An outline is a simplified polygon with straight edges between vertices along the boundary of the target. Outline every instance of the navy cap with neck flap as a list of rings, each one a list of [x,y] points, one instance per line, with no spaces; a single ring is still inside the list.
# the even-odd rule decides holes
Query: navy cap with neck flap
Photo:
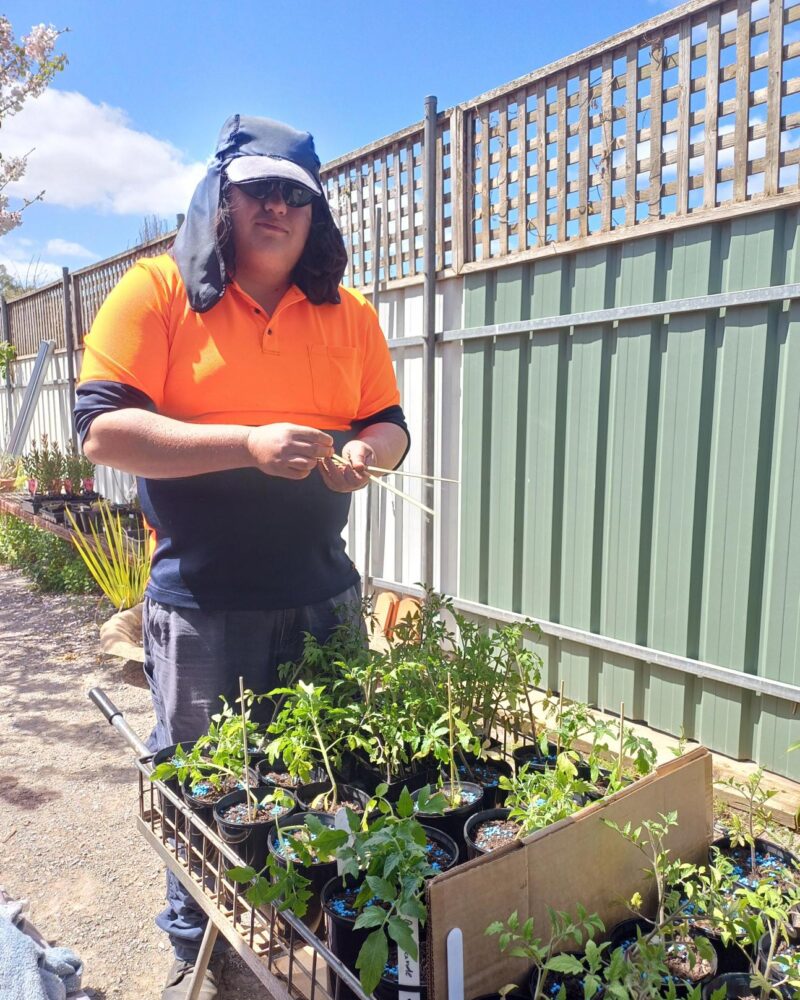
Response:
[[[319,183],[320,162],[315,151],[312,136],[271,119],[233,115],[223,124],[214,155],[205,175],[194,192],[185,220],[176,237],[173,253],[186,289],[190,307],[197,312],[206,312],[219,301],[229,280],[218,241],[216,220],[225,168],[234,158],[242,156],[270,156],[288,160],[304,169]]]

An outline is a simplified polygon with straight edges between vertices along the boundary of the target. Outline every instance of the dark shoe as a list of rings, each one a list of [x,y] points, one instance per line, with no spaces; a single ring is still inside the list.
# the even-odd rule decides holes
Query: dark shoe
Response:
[[[162,1000],[184,1000],[188,996],[189,988],[195,964],[175,958],[173,962],[162,995]],[[198,1000],[217,1000],[224,956],[213,955],[204,974],[202,986],[198,995]]]

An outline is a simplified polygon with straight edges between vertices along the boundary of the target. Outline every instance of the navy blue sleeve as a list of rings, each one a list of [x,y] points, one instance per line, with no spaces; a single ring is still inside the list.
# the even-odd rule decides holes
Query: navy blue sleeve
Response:
[[[369,426],[379,423],[390,423],[400,427],[406,433],[407,443],[402,456],[395,466],[396,469],[401,465],[409,451],[411,442],[410,435],[402,408],[398,405],[392,405],[368,417],[358,420],[354,420],[351,425],[352,430],[357,434]]]
[[[93,420],[102,413],[129,408],[141,409],[156,412],[155,404],[144,392],[131,386],[115,382],[98,380],[85,383],[77,387],[74,417],[75,425],[81,448]]]

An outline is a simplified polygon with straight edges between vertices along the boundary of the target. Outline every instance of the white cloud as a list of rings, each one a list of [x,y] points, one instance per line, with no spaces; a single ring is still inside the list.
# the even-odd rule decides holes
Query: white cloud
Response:
[[[124,110],[104,104],[95,104],[79,93],[49,88],[39,98],[27,102],[22,111],[3,124],[3,154],[11,156],[32,152],[23,179],[7,188],[7,193],[20,197],[32,197],[45,189],[47,203],[72,208],[90,208],[114,214],[157,214],[167,216],[185,211],[194,188],[205,171],[204,163],[186,161],[181,152],[170,143],[131,127]]]
[[[5,236],[0,244],[0,263],[16,281],[26,287],[41,286],[62,278],[62,264],[56,260],[45,259],[32,248],[30,240],[15,238],[13,233]]]
[[[45,249],[45,253],[49,255],[63,256],[82,259],[95,260],[99,257],[97,254],[78,243],[65,240],[58,238],[48,240]]]

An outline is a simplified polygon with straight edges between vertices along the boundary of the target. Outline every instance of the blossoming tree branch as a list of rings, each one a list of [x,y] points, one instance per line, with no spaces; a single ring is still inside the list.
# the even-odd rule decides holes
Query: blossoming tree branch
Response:
[[[65,67],[68,58],[62,54],[54,55],[54,48],[61,32],[51,25],[40,24],[31,28],[29,34],[16,41],[11,23],[4,15],[0,15],[0,129],[4,120],[20,111],[26,99],[40,96],[57,72]],[[29,153],[18,157],[5,156],[0,152],[0,236],[21,225],[23,210],[43,197],[44,191],[32,198],[23,199],[23,205],[15,211],[9,207],[9,197],[3,192],[9,184],[19,180],[24,173]]]

